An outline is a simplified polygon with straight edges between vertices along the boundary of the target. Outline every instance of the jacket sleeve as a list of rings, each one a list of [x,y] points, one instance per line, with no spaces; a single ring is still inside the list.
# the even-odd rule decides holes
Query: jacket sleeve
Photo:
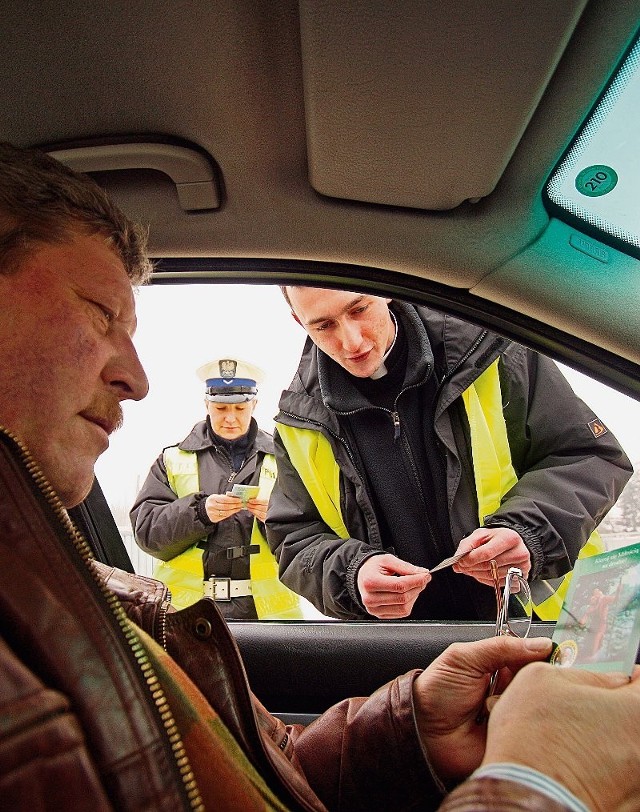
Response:
[[[292,733],[295,757],[310,784],[328,809],[355,812],[368,812],[372,810],[437,809],[445,793],[445,788],[430,767],[416,728],[413,701],[413,682],[420,672],[414,671],[403,675],[383,686],[368,698],[354,698],[345,700],[329,709],[311,724]]]
[[[557,578],[571,569],[582,546],[616,501],[633,471],[630,461],[611,432],[606,428],[588,406],[576,396],[567,380],[553,361],[516,345],[515,352],[502,357],[501,380],[505,417],[514,466],[519,480],[505,497],[499,509],[485,520],[485,526],[505,526],[516,530],[522,536],[532,555],[532,578]]]
[[[570,812],[571,807],[552,799],[548,795],[508,780],[489,778],[471,778],[464,782],[447,797],[439,808],[439,812]]]
[[[139,547],[154,557],[167,561],[179,554],[202,538],[216,530],[216,524],[204,524],[199,517],[197,507],[202,495],[198,493],[178,498],[168,484],[168,478],[161,454],[152,466],[131,510],[130,518],[136,541]]]
[[[359,598],[356,582],[358,568],[366,559],[383,551],[355,538],[342,539],[324,522],[290,459],[276,430],[273,434],[278,475],[269,503],[266,526],[268,542],[279,564],[279,578],[285,585],[308,600],[323,614],[340,619],[370,619]]]

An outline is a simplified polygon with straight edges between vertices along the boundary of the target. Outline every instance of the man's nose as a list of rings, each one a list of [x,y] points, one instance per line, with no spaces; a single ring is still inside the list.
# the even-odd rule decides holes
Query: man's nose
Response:
[[[103,375],[110,387],[117,388],[120,400],[141,400],[148,394],[149,382],[132,341],[128,338],[121,347],[119,352],[112,358],[106,366]]]
[[[360,328],[357,323],[350,321],[345,321],[342,326],[342,340],[343,348],[348,352],[354,352],[358,350],[362,342],[362,336]]]

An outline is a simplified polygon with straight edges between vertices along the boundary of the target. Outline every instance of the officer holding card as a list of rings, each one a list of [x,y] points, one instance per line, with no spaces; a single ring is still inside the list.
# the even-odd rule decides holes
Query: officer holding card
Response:
[[[199,368],[196,373],[205,385],[206,419],[196,424],[188,436],[179,444],[166,447],[154,463],[130,513],[136,540],[141,548],[161,561],[153,574],[170,587],[174,606],[182,609],[206,595],[214,599],[226,618],[254,620],[259,617],[295,618],[300,616],[297,597],[278,582],[277,567],[263,536],[269,496],[276,476],[272,437],[258,427],[253,415],[257,402],[258,386],[264,376],[260,368],[238,358],[226,357],[214,360]]]

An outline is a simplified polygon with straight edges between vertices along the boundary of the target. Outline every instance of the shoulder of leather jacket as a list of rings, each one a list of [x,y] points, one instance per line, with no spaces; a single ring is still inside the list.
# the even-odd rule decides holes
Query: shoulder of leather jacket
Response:
[[[168,602],[169,596],[169,591],[165,584],[155,579],[140,575],[127,572],[105,564],[94,559],[91,564],[97,572],[103,583],[121,599],[133,600],[143,603],[159,603]]]

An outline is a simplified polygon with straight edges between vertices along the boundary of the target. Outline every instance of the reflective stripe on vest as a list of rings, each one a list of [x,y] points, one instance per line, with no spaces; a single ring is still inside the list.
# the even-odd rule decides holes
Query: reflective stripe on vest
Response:
[[[259,552],[250,555],[250,573],[252,592],[259,619],[302,619],[303,615],[300,606],[300,597],[289,589],[279,580],[278,565],[259,527],[258,522],[254,519],[250,543],[259,545]],[[277,472],[275,457],[271,453],[264,456],[260,472],[258,498],[268,500],[276,480]]]
[[[480,523],[498,508],[503,497],[518,480],[513,466],[503,411],[497,359],[462,395],[470,426],[473,464],[478,501]],[[292,462],[323,520],[341,538],[347,539],[350,535],[344,523],[340,507],[340,471],[328,439],[316,429],[300,429],[278,423],[277,430]],[[537,616],[544,620],[557,620],[571,577],[571,572],[563,577],[551,580],[534,581],[531,586],[533,601]],[[594,532],[581,550],[579,557],[583,558],[604,551],[604,546],[598,533]]]
[[[154,568],[153,576],[167,585],[171,592],[171,603],[178,609],[183,609],[201,599],[204,593],[203,580],[204,575],[202,557],[203,551],[195,544],[168,561],[159,561]],[[183,451],[177,447],[166,448],[163,455],[169,486],[178,497],[185,496],[200,491],[197,461],[195,453]]]
[[[250,573],[252,592],[257,614],[260,619],[302,619],[299,597],[279,581],[277,564],[259,528],[258,523],[254,519],[250,543],[259,546],[259,552],[250,556]],[[154,570],[154,577],[164,582],[171,591],[173,605],[181,609],[194,603],[203,597],[204,587],[203,552],[196,544],[169,561],[158,563]],[[163,457],[169,485],[178,498],[200,491],[197,453],[184,451],[177,447],[166,448]],[[263,459],[259,480],[259,499],[268,500],[277,474],[275,458],[268,453]]]
[[[339,538],[346,539],[350,536],[343,519],[340,504],[340,470],[328,439],[316,429],[299,429],[279,423],[278,431],[293,465],[300,476],[322,519]]]

